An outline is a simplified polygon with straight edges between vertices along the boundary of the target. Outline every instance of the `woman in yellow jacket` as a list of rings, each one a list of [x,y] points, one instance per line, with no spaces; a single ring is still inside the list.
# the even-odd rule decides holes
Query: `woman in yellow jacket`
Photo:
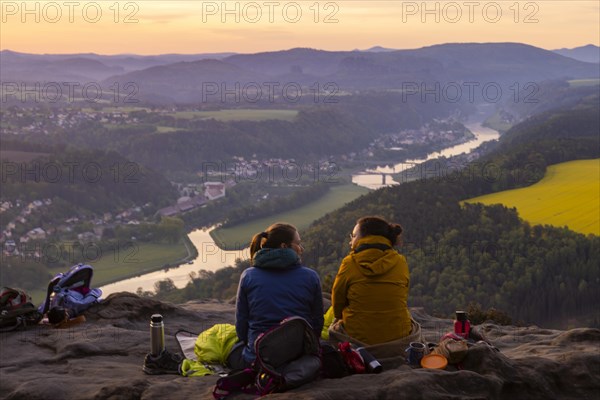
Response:
[[[344,329],[348,335],[366,344],[373,345],[396,340],[409,335],[411,330],[411,318],[407,304],[409,285],[409,273],[406,259],[392,248],[401,244],[402,227],[397,224],[391,224],[379,217],[363,217],[358,220],[351,235],[351,253],[343,259],[333,285],[332,302],[334,317],[343,320]]]

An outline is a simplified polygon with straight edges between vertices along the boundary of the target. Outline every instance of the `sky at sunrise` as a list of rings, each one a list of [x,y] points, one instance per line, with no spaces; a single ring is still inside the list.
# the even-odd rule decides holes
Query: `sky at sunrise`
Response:
[[[547,49],[570,48],[590,44],[599,45],[600,35],[600,5],[599,1],[406,1],[197,1],[64,1],[1,1],[0,49],[31,53],[78,53],[119,54],[124,53],[147,54],[232,52],[249,53],[307,47],[328,50],[353,50],[380,46],[397,49],[406,49],[451,42],[520,42]]]

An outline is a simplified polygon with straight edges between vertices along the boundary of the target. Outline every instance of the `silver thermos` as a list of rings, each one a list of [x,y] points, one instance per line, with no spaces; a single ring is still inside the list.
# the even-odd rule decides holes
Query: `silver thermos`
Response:
[[[151,341],[151,355],[157,357],[164,351],[165,347],[164,334],[164,326],[163,319],[162,315],[158,314],[153,314],[151,317],[150,327]]]

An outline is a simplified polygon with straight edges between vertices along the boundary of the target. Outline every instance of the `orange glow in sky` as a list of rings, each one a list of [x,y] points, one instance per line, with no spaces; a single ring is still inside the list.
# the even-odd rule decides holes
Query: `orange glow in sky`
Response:
[[[278,1],[274,0],[256,1],[73,1],[2,1],[1,6],[0,48],[29,53],[80,53],[117,54],[124,53],[147,54],[228,52],[248,53],[306,47],[328,50],[366,49],[376,45],[399,49],[414,48],[449,42],[520,42],[547,49],[568,48],[600,43],[600,1],[377,1]]]

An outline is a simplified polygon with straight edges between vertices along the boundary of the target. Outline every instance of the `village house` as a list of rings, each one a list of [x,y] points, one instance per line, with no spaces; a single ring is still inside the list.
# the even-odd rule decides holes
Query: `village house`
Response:
[[[170,206],[160,209],[158,212],[159,215],[169,217],[176,215],[179,213],[179,208],[178,210],[177,206]]]
[[[36,227],[28,232],[27,235],[30,239],[35,240],[42,240],[46,239],[46,232],[40,227]]]
[[[100,239],[94,232],[88,231],[89,232],[84,232],[77,235],[77,239],[80,241],[87,242],[92,242]]]
[[[225,184],[218,182],[207,182],[204,184],[205,188],[205,197],[210,200],[214,200],[223,197],[225,197]]]
[[[16,245],[15,241],[11,239],[12,240],[7,240],[4,245],[4,249],[10,253],[14,252]]]
[[[0,212],[3,212],[9,210],[11,207],[12,209],[12,202],[8,201],[7,201],[0,203]]]
[[[174,216],[182,212],[186,212],[204,205],[207,201],[203,196],[199,196],[191,197],[185,196],[180,198],[175,206],[171,206],[160,209],[157,213],[162,216],[166,216],[169,217]]]

